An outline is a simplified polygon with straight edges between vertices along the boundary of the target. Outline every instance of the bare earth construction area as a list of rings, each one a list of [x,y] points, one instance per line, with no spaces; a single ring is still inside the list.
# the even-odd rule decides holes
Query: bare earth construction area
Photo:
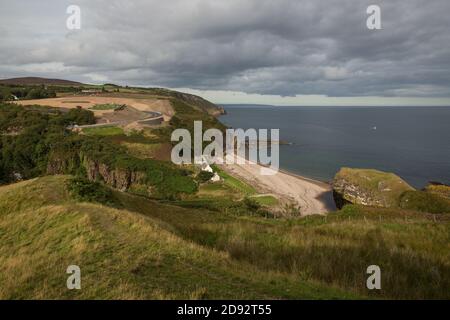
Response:
[[[164,116],[164,120],[166,121],[170,120],[174,113],[173,107],[171,105],[169,100],[161,98],[147,98],[143,99],[137,98],[112,97],[102,96],[71,96],[69,97],[65,97],[46,99],[27,100],[17,101],[16,103],[23,105],[38,105],[72,109],[79,106],[85,109],[89,109],[101,120],[104,116],[113,112],[113,110],[99,110],[91,109],[96,105],[114,104],[117,105],[127,105],[139,111],[148,112],[159,112]]]

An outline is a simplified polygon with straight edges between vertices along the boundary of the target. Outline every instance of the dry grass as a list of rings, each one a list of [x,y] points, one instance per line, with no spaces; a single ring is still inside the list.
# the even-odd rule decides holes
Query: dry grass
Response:
[[[263,298],[341,298],[356,297],[429,299],[436,298],[449,299],[450,275],[450,220],[447,215],[433,215],[401,210],[348,206],[338,213],[325,216],[312,216],[299,219],[266,219],[254,216],[235,216],[199,209],[185,209],[118,192],[113,193],[127,210],[119,210],[99,205],[76,202],[70,198],[64,187],[65,176],[52,176],[0,187],[0,298],[12,299],[33,298],[118,298],[123,299],[146,298],[156,299]],[[65,268],[70,264],[79,264],[82,269],[82,291],[70,291],[65,288]],[[373,264],[380,265],[382,272],[382,291],[372,292],[365,288],[366,267]]]
[[[189,212],[172,211],[169,213],[150,209],[136,201],[130,202],[125,201],[126,205],[136,211],[163,220],[178,231],[182,236],[199,244],[228,253],[232,258],[258,267],[261,271],[282,273],[310,281],[315,281],[349,290],[357,294],[383,298],[409,298],[414,299],[449,298],[450,276],[450,221],[444,217],[436,218],[435,216],[394,209],[384,209],[350,206],[346,207],[340,212],[326,216],[313,216],[300,219],[278,220],[255,217],[235,217],[198,210]],[[366,268],[373,264],[379,265],[382,270],[383,291],[369,292],[365,286]]]
[[[167,143],[152,143],[154,144],[146,143],[122,142],[121,144],[125,146],[130,154],[138,158],[143,159],[153,159],[165,161],[170,161],[171,150],[172,146]]]
[[[263,272],[247,263],[234,261],[228,254],[204,247],[184,239],[167,223],[156,218],[125,210],[120,210],[89,203],[77,203],[70,199],[64,186],[67,176],[52,176],[0,188],[0,284],[0,299],[7,299],[198,299],[211,298],[333,298],[350,296],[336,289],[324,287],[313,282],[299,281],[290,276],[272,272]],[[82,272],[82,290],[67,290],[65,269],[72,264],[80,265]],[[175,207],[159,205],[146,200],[143,204],[152,209],[169,214],[173,211],[188,212]]]

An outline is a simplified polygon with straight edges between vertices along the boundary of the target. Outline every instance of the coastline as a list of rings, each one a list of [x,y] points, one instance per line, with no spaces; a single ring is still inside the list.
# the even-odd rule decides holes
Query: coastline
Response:
[[[325,214],[336,209],[332,195],[332,189],[330,184],[301,176],[283,169],[278,170],[274,175],[261,175],[261,169],[267,169],[266,167],[245,159],[245,163],[241,164],[236,163],[230,164],[223,164],[219,167],[230,174],[237,176],[257,188],[259,191],[275,195],[282,203],[286,204],[290,203],[300,207],[302,216],[317,214]]]
[[[317,185],[325,188],[329,188],[331,192],[332,188],[331,183],[324,181],[306,177],[300,174],[294,173],[285,169],[281,169],[280,167],[279,171],[285,174],[311,183],[317,184]]]
[[[293,204],[300,207],[302,216],[317,214],[325,215],[330,212],[337,210],[332,193],[332,187],[330,183],[309,178],[303,176],[280,168],[274,176],[265,176],[260,174],[262,168],[267,168],[267,166],[245,159],[245,164],[223,164],[218,166],[228,173],[236,176],[253,186],[260,191],[266,193],[276,196],[282,204]],[[220,116],[215,117],[220,121]],[[226,114],[226,108],[223,109]],[[237,160],[237,154],[234,154]]]

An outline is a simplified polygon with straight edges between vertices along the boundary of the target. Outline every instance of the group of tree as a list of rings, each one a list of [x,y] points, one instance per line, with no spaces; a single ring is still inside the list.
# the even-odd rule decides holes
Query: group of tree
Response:
[[[56,92],[54,88],[50,88],[43,86],[22,86],[18,87],[12,86],[0,86],[0,101],[6,101],[13,100],[15,97],[19,99],[37,99],[52,98],[56,97]]]
[[[194,193],[197,189],[197,183],[189,172],[165,162],[149,159],[140,159],[128,154],[127,149],[109,140],[105,137],[80,135],[68,129],[73,124],[82,125],[95,123],[94,115],[91,111],[80,108],[75,108],[66,113],[50,107],[32,106],[25,107],[14,104],[0,103],[0,184],[10,183],[22,179],[28,179],[38,176],[49,174],[72,174],[87,177],[87,169],[89,161],[103,164],[112,171],[120,171],[127,175],[138,175],[142,177],[140,183],[152,187],[155,197],[166,199],[176,199],[181,193]]]
[[[47,167],[48,155],[55,145],[59,144],[63,141],[69,142],[73,135],[66,129],[68,125],[75,123],[82,125],[96,123],[91,111],[80,109],[73,109],[69,112],[59,112],[53,113],[49,112],[44,108],[37,107],[27,108],[13,104],[0,104],[0,183],[5,183],[12,182],[18,176],[24,179],[33,177],[45,173]]]

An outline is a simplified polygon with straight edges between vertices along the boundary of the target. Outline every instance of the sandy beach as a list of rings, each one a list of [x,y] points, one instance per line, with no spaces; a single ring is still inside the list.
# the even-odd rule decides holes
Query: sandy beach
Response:
[[[283,170],[280,170],[273,175],[261,175],[261,169],[265,168],[261,165],[246,160],[244,164],[226,164],[219,166],[224,170],[244,180],[253,186],[259,191],[265,193],[272,194],[285,203],[293,203],[301,207],[301,215],[321,214],[325,214],[336,209],[332,196],[332,191],[331,186],[323,182],[313,180],[296,175]]]

